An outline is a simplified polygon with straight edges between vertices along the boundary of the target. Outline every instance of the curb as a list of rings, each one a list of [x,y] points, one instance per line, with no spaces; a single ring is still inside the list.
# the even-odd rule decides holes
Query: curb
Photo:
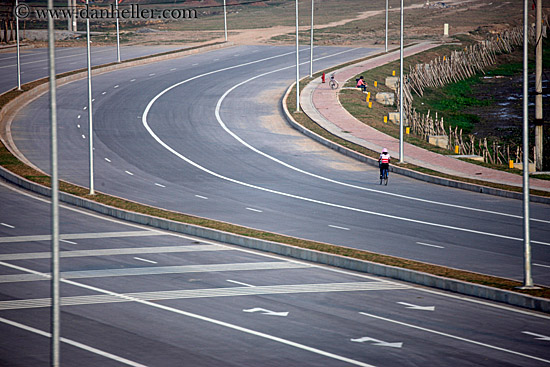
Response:
[[[129,222],[189,235],[229,244],[281,255],[297,259],[398,280],[447,291],[503,303],[546,313],[550,313],[550,299],[535,297],[514,292],[442,277],[416,271],[351,258],[269,241],[239,235],[203,227],[151,216],[120,209],[62,192],[59,192],[59,201]],[[20,187],[45,196],[50,196],[50,188],[31,182],[13,173],[0,166],[0,177]]]
[[[504,190],[496,188],[475,184],[463,182],[431,175],[392,165],[389,170],[392,172],[426,182],[459,189],[481,193],[502,197],[523,200],[523,193]],[[294,120],[288,110],[286,103],[287,98],[296,83],[292,83],[287,90],[281,101],[284,114],[288,123],[296,130],[318,142],[344,155],[378,168],[378,161],[375,159],[362,154],[329,140],[304,127]],[[550,197],[539,196],[530,194],[530,201],[545,204],[550,204]],[[339,139],[350,141],[342,137],[338,136]]]

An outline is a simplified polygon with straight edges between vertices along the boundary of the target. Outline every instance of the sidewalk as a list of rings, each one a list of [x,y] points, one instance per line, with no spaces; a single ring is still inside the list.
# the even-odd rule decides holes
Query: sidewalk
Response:
[[[331,133],[344,139],[378,152],[386,147],[394,159],[399,156],[399,140],[385,134],[359,121],[343,108],[338,99],[338,92],[329,88],[328,83],[322,84],[320,80],[314,80],[304,88],[301,94],[301,108],[309,117]],[[513,186],[522,187],[523,180],[522,176],[488,168],[469,163],[447,156],[435,153],[404,142],[404,157],[405,162],[450,175],[466,178]],[[341,86],[349,79],[365,71],[399,59],[399,51],[393,51],[381,56],[346,67],[335,72],[335,77],[339,82]],[[438,46],[430,43],[423,43],[409,47],[404,50],[404,57]],[[530,188],[550,192],[550,181],[530,178]]]

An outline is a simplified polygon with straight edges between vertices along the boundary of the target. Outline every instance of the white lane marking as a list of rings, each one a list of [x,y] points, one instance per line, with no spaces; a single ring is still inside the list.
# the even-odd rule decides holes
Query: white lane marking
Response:
[[[84,140],[86,138],[85,135],[81,135],[81,136]]]
[[[146,367],[146,366],[115,355],[98,349],[63,337],[61,337],[60,340],[62,342],[76,347],[101,356],[108,358],[127,365],[137,367]],[[25,325],[17,322],[0,317],[0,322],[43,336],[51,339],[51,334],[47,332]]]
[[[236,57],[240,55],[239,54],[235,54],[232,56]]]
[[[416,242],[416,244],[417,244],[425,246],[433,247],[438,248],[445,248],[442,246],[436,245],[420,242]]]
[[[94,100],[96,99],[92,99],[92,102],[96,101]]]
[[[108,92],[105,91],[101,93],[103,94],[101,95],[104,95]]]
[[[348,230],[348,231],[351,229],[344,227],[337,226],[335,225],[327,225],[332,228],[344,230]]]
[[[115,89],[119,87],[119,85],[115,85],[114,88]]]
[[[134,174],[132,172],[126,171],[124,172],[127,173],[129,175],[133,176]]]
[[[249,287],[254,287],[256,286],[245,283],[237,281],[231,280],[227,280],[227,282],[231,282],[232,283],[241,285]]]
[[[11,229],[15,228],[14,226],[4,223],[0,223],[0,225],[10,228],[13,228]]]
[[[167,186],[157,183],[155,183],[155,185],[160,187],[164,188]]]
[[[200,64],[197,63],[193,63],[195,64],[192,64],[192,66],[196,66]]]
[[[548,268],[550,268],[550,266],[536,263],[532,264],[535,266],[536,266]]]
[[[131,79],[130,82],[133,82],[137,79]]]
[[[393,323],[411,328],[420,330],[439,335],[451,338],[473,344],[497,350],[513,354],[532,359],[547,363],[550,363],[550,360],[546,360],[541,358],[529,355],[511,350],[495,346],[488,344],[457,336],[425,328],[391,319],[386,318],[370,314],[363,312],[358,312],[361,314],[373,318]]]
[[[170,69],[170,71],[174,71],[178,69],[177,68],[174,68]]]
[[[78,115],[77,118],[80,119],[81,117],[81,115]]]
[[[252,208],[246,207],[246,210],[252,211],[260,213],[261,213],[264,211]]]
[[[158,262],[150,260],[145,259],[138,257],[132,257],[136,260],[137,260],[149,263],[155,264],[159,263]]]
[[[87,239],[110,238],[135,237],[150,236],[161,236],[166,234],[159,231],[149,230],[144,230],[140,231],[133,231],[111,232],[82,233],[62,234],[59,236],[64,239]],[[4,236],[0,237],[0,243],[34,242],[35,241],[47,241],[51,240],[51,235],[28,235],[26,236]]]
[[[194,195],[195,197],[203,199],[208,200],[208,197],[203,196],[199,195]]]
[[[77,124],[77,128],[81,129],[79,128],[81,127],[80,124]]]
[[[278,337],[264,333],[219,320],[167,306],[127,295],[118,293],[92,286],[65,279],[59,280],[64,283],[94,291],[122,299],[126,301],[135,302],[144,305],[196,319],[224,327],[262,338],[316,354],[355,365],[366,367],[375,367],[372,365],[328,352],[319,349]],[[41,275],[47,278],[51,276],[33,270],[2,262],[0,262],[0,265],[18,269],[29,273]]]
[[[82,110],[87,110],[87,106],[86,106],[82,108],[84,109]]]
[[[364,187],[346,183],[335,180],[306,171],[298,168],[280,160],[254,147],[246,142],[227,127],[221,118],[220,113],[221,105],[228,94],[238,87],[258,78],[260,78],[272,73],[291,68],[292,67],[286,67],[261,74],[250,78],[237,84],[226,91],[220,98],[217,103],[215,111],[216,118],[221,127],[229,134],[235,138],[239,142],[251,150],[271,160],[295,171],[329,182],[348,187],[395,197],[438,205],[492,214],[522,219],[523,216],[516,215],[481,209],[446,203],[403,195]],[[531,220],[550,224],[550,220],[544,220],[531,218]],[[334,56],[347,51],[345,51],[316,59],[315,61]],[[306,62],[300,64],[306,64]]]
[[[154,76],[156,74],[154,73],[150,73],[149,76]]]
[[[111,163],[111,160],[108,158],[104,158],[105,160],[106,161],[110,163]]]
[[[75,245],[78,243],[71,241],[70,241],[63,239],[58,240],[61,242],[63,242]]]
[[[482,300],[476,299],[466,296],[451,294],[447,292],[425,288],[416,288],[415,290],[420,292],[427,293],[463,302],[471,303],[516,314],[548,320],[550,320],[550,315],[545,315],[540,313],[508,306],[501,304],[497,304]],[[74,207],[60,204],[61,208],[83,215],[129,227],[136,228],[154,235],[165,235],[196,241],[196,237],[189,236],[177,233],[167,232],[155,229],[144,228],[143,226],[129,222],[122,221],[101,215],[83,211]],[[286,259],[286,261],[301,264],[306,264],[310,266],[328,271],[376,281],[382,281],[375,277],[364,274],[360,274],[341,269],[332,268],[328,268],[323,265],[305,263],[299,260],[291,259]],[[207,244],[218,247],[224,248],[229,251],[238,251],[279,260],[282,259],[277,255],[272,255],[251,250],[214,242],[203,239],[200,239],[201,242]],[[17,188],[11,186],[0,181],[0,186],[29,198],[50,205],[49,199],[39,197]],[[62,252],[61,257],[67,256],[69,252]],[[390,284],[394,284],[394,282],[386,280],[381,280]],[[43,258],[48,258],[52,256],[49,254]]]
[[[219,58],[215,58],[217,59],[213,59],[213,61],[219,61]]]
[[[550,336],[548,336],[531,332],[527,331],[522,331],[522,333],[533,336],[536,338],[534,339],[545,341],[550,341]]]

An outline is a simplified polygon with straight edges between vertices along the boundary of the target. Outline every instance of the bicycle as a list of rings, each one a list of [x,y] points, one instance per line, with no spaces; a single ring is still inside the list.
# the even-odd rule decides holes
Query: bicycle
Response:
[[[338,88],[338,83],[335,78],[333,73],[330,77],[329,85],[333,90]]]
[[[384,168],[382,171],[382,176],[380,180],[380,184],[381,186],[383,182],[386,187],[388,183],[388,179],[389,169],[388,168]]]

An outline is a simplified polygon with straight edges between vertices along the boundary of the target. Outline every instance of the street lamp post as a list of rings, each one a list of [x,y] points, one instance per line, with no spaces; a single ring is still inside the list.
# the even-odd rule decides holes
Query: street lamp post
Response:
[[[89,185],[90,195],[94,195],[94,172],[93,149],[93,127],[92,104],[92,90],[91,79],[92,75],[91,70],[91,62],[90,39],[90,26],[89,17],[86,20],[87,44],[87,75],[88,103],[88,120],[89,148]],[[86,4],[89,5],[89,0],[86,0]]]
[[[295,0],[296,23],[296,112],[300,112],[300,103],[299,96],[300,98],[299,76],[299,30],[298,25],[299,27],[298,16],[298,0]]]
[[[313,42],[314,22],[314,0],[311,0],[311,22],[310,41],[310,77],[313,77]]]
[[[228,41],[227,28],[227,18],[226,13],[227,15],[226,8],[226,0],[224,0],[223,4],[224,12],[224,29],[225,39],[226,43]]]
[[[119,26],[119,13],[118,8],[119,0],[115,0],[116,12],[116,30],[117,50],[117,62],[119,63],[121,62],[120,51],[120,45]]]
[[[404,164],[404,157],[403,128],[404,124],[403,107],[403,86],[404,82],[403,71],[403,26],[404,17],[403,0],[401,0],[401,8],[400,12],[401,16],[400,29],[400,84],[399,82],[400,88],[399,96],[400,102],[399,101],[400,109],[399,113],[400,125],[400,130],[399,134],[400,138],[399,143],[399,162]]]
[[[21,79],[20,58],[20,42],[19,25],[18,18],[17,16],[15,17],[16,23],[16,34],[17,54],[17,83],[18,85],[17,90],[19,91],[23,90],[21,88]],[[15,0],[15,6],[17,10],[18,4],[18,0]]]
[[[389,3],[388,5],[389,0],[386,0],[386,4],[385,19],[385,52],[389,51],[388,50],[388,19]]]

